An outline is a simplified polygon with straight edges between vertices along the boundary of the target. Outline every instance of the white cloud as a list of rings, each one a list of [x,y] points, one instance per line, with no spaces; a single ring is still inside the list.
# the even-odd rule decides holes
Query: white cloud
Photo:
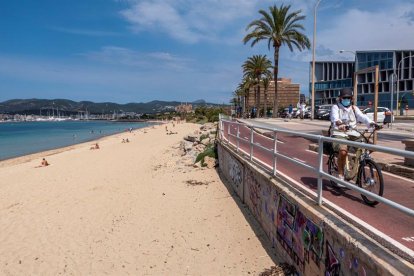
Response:
[[[236,0],[228,1],[208,0],[202,1],[180,0],[176,1],[168,0],[163,1],[157,0],[147,0],[145,1],[129,1],[130,7],[120,12],[122,16],[131,24],[131,28],[136,32],[149,31],[159,31],[179,41],[187,43],[196,43],[202,41],[219,41],[228,34],[225,35],[221,33],[228,31],[229,26],[237,23],[236,20],[255,14],[258,10],[257,5],[273,1],[245,0]],[[247,26],[248,21],[244,22]]]
[[[405,3],[394,7],[394,8],[375,12],[359,10],[360,9],[351,9],[340,15],[332,22],[330,22],[329,27],[321,31],[318,35],[318,42],[326,47],[337,51],[341,49],[352,50],[392,49],[407,49],[414,48],[414,30],[411,24],[410,17],[408,16],[410,11],[414,11],[414,5]]]
[[[134,67],[138,69],[149,71],[155,71],[161,68],[168,68],[182,71],[190,67],[191,60],[173,55],[174,54],[163,52],[148,52],[150,53],[141,52],[122,47],[112,46],[106,46],[97,51],[93,51],[80,54],[78,55],[85,57],[90,60],[108,64]]]

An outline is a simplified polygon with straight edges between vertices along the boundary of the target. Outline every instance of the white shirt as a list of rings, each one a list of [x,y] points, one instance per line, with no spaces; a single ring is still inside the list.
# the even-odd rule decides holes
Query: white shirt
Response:
[[[359,122],[366,124],[367,128],[373,123],[366,115],[362,113],[358,107],[354,106],[345,107],[340,103],[337,104],[333,105],[331,111],[330,116],[330,120],[332,124],[333,133],[332,134],[337,136],[341,136],[345,137],[349,135],[352,136],[361,136],[358,132],[350,130],[345,132],[339,130],[339,128],[335,122],[340,121],[346,125],[350,126],[351,129],[356,127],[358,121]]]
[[[302,104],[301,107],[301,111],[304,111],[302,112],[306,111],[306,104]]]

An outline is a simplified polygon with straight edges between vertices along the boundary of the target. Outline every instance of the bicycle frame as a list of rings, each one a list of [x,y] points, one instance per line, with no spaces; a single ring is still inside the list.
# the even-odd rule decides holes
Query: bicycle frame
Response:
[[[353,160],[353,164],[352,169],[349,169],[349,153],[346,158],[344,172],[344,176],[347,181],[354,180],[358,173],[359,168],[361,165],[365,165],[364,162],[365,160],[369,159],[371,160],[372,158],[370,154],[370,150],[366,149],[352,147],[355,148],[355,156],[351,159]],[[367,130],[363,131],[359,131],[359,130],[355,128],[351,130],[353,130],[359,133],[362,139],[361,143],[364,143],[371,144],[370,141],[374,134],[378,129],[376,127],[371,133]],[[366,135],[367,133],[371,134],[367,137]]]

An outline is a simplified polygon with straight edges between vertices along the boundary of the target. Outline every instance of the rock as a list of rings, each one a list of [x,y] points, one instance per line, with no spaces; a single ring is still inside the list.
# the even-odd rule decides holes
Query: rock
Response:
[[[194,168],[201,168],[202,166],[201,161],[198,162],[193,165]]]
[[[206,167],[210,169],[215,167],[216,163],[216,159],[208,156],[204,157],[204,165],[206,165]]]
[[[206,123],[200,127],[200,130],[209,130],[214,128],[214,123]]]
[[[195,151],[199,153],[204,151],[206,147],[206,146],[202,144],[198,144],[197,146],[193,148]]]
[[[198,137],[200,136],[196,135],[189,134],[185,136],[184,137],[183,139],[190,142],[195,142],[200,138]]]
[[[183,142],[185,143],[184,148],[185,152],[187,152],[191,151],[193,147],[193,143],[187,141]]]
[[[181,157],[182,156],[186,155],[186,151],[183,149],[179,149],[178,153]]]
[[[210,143],[210,138],[206,138],[202,140],[201,143],[202,144],[206,146]]]

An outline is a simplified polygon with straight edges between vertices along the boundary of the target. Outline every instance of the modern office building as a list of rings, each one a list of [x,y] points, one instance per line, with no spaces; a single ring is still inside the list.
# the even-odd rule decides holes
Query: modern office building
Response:
[[[356,51],[355,62],[343,61],[321,61],[315,63],[315,104],[330,104],[335,103],[340,89],[346,87],[353,88],[353,78],[355,70],[359,71],[374,66],[379,65],[379,84],[378,88],[379,94],[379,101],[377,105],[391,108],[391,89],[392,91],[391,78],[394,73],[396,77],[395,80],[399,80],[399,88],[396,81],[394,84],[393,109],[396,110],[397,86],[399,89],[399,96],[400,108],[405,108],[406,104],[410,108],[414,108],[414,98],[413,94],[414,82],[414,50],[376,50],[374,51]],[[366,106],[373,103],[374,99],[375,83],[375,72],[364,73],[358,74],[358,90],[357,105]],[[310,73],[312,68],[312,63],[310,63]],[[310,96],[311,94],[311,82],[310,84]]]
[[[325,61],[321,62],[315,62],[315,105],[327,104],[331,104],[335,103],[341,89],[345,87],[352,87],[353,83],[352,79],[354,74],[354,62],[350,61]],[[311,88],[312,83],[310,83],[310,90],[309,95],[311,95],[312,87]],[[310,72],[312,72],[312,67],[310,67]]]

